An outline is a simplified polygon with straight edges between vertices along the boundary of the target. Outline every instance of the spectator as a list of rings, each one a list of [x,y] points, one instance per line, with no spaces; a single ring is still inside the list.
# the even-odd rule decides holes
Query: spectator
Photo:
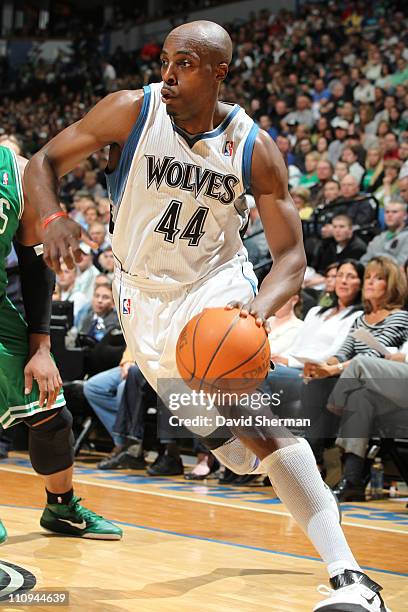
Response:
[[[401,196],[402,201],[408,204],[408,176],[399,179],[398,184],[399,192],[400,198]]]
[[[337,162],[340,158],[345,145],[347,134],[349,127],[349,123],[343,119],[339,119],[335,118],[332,123],[332,125],[335,129],[335,140],[330,143],[328,151],[328,158],[331,164],[335,166]]]
[[[309,189],[316,185],[319,181],[316,172],[317,165],[321,156],[316,152],[310,152],[305,157],[305,165],[306,173],[301,176],[299,183],[299,187],[303,187]]]
[[[353,145],[344,147],[341,157],[341,161],[345,162],[348,167],[348,173],[352,175],[356,180],[360,184],[362,178],[365,172],[365,170],[358,160],[359,147]]]
[[[292,189],[291,192],[292,198],[297,209],[298,209],[300,218],[303,220],[309,220],[313,212],[313,208],[310,204],[310,192],[307,188],[299,186]]]
[[[98,216],[98,220],[105,225],[106,230],[107,232],[109,224],[110,218],[110,202],[108,198],[99,198],[97,205]]]
[[[106,196],[106,192],[104,188],[97,182],[97,177],[96,172],[92,170],[85,171],[84,182],[84,188],[89,195],[94,199]]]
[[[384,215],[386,230],[376,237],[368,244],[367,251],[361,258],[361,262],[365,264],[375,257],[384,256],[388,257],[400,265],[403,265],[408,258],[408,229],[406,225],[407,219],[407,204],[399,202],[391,202],[385,206],[385,211]]]
[[[296,99],[296,110],[291,112],[285,116],[284,121],[288,124],[295,122],[294,124],[301,124],[306,126],[312,128],[314,124],[314,119],[312,110],[310,109],[311,101],[309,97],[305,95],[299,95]]]
[[[395,133],[391,132],[386,133],[383,140],[384,146],[384,160],[393,159],[399,159],[399,149],[397,137],[396,137]]]
[[[335,302],[335,288],[338,266],[339,268],[338,262],[334,262],[327,267],[324,274],[325,284],[325,288],[318,297],[318,306],[323,307],[332,307]]]
[[[317,162],[316,171],[316,175],[319,182],[311,189],[311,197],[312,201],[315,206],[322,204],[324,200],[324,188],[326,183],[332,178],[333,174],[333,167],[330,162],[326,159],[321,159]]]
[[[408,140],[403,140],[400,145],[398,152],[399,158],[403,164],[401,169],[400,171],[399,178],[403,178],[404,176],[408,176]]]
[[[96,221],[98,220],[98,217],[97,208],[95,204],[93,204],[86,207],[83,214],[85,223],[84,226],[86,230]]]
[[[110,244],[106,236],[106,228],[104,224],[99,221],[95,221],[90,227],[89,230],[89,234],[93,241],[98,245],[97,249],[92,249],[93,257],[93,262],[96,267],[100,270],[100,265],[98,261],[99,256],[104,250],[110,246]]]
[[[268,321],[270,327],[269,340],[272,355],[281,355],[289,352],[297,337],[299,331],[302,327],[304,322],[299,317],[301,313],[301,299],[299,293],[290,299],[286,304],[276,311],[275,315],[269,318]]]
[[[361,186],[364,192],[368,192],[372,193],[381,186],[384,176],[384,169],[383,158],[381,150],[378,146],[371,146],[367,153],[366,162],[366,169],[361,181]]]
[[[267,132],[271,137],[274,141],[278,135],[278,131],[273,127],[272,122],[269,116],[267,115],[261,115],[259,118],[259,124],[260,128]]]
[[[103,273],[112,282],[114,274],[114,269],[115,263],[112,249],[109,245],[99,256],[98,261],[99,266]]]
[[[318,252],[313,266],[320,275],[327,269],[329,265],[335,262],[341,262],[347,259],[352,259],[359,260],[366,251],[367,247],[363,240],[353,234],[353,222],[351,218],[346,215],[335,215],[332,220],[332,230],[333,234],[330,238],[323,240]]]
[[[407,358],[408,347],[406,342],[399,353],[387,354],[384,359],[376,359],[363,355],[354,358],[336,385],[328,401],[328,408],[342,417],[339,427],[339,436],[335,443],[343,450],[343,476],[334,488],[334,492],[340,501],[365,501],[365,484],[364,480],[367,448],[369,440],[374,432],[374,422],[379,421],[384,426],[390,413],[408,408],[408,391],[406,382],[408,373]]]
[[[340,183],[343,179],[349,172],[348,171],[348,166],[346,162],[340,160],[335,164],[335,169],[334,178]]]
[[[366,226],[373,222],[375,213],[369,201],[365,197],[360,197],[359,190],[359,185],[355,178],[348,173],[341,182],[340,188],[342,199],[347,202],[342,206],[338,206],[336,210],[339,213],[347,214],[352,220],[354,226]]]
[[[106,92],[113,92],[116,88],[116,71],[112,64],[107,61],[102,61],[102,78]]]
[[[390,159],[384,162],[384,173],[383,184],[373,193],[382,208],[386,204],[395,199],[398,194],[398,179],[400,170],[402,166],[401,161],[394,159]]]
[[[74,317],[77,315],[82,307],[88,304],[88,299],[84,293],[76,289],[76,282],[78,275],[77,268],[69,269],[65,263],[61,263],[61,270],[57,277],[57,283],[60,293],[60,299],[63,301],[69,301],[74,303]]]
[[[336,200],[340,195],[340,184],[335,180],[330,180],[325,183],[323,190],[323,203],[328,204]]]
[[[339,377],[356,355],[365,355],[373,357],[381,357],[379,353],[353,336],[354,332],[361,329],[369,331],[385,347],[400,347],[408,338],[408,313],[402,309],[407,299],[407,286],[405,277],[397,265],[384,256],[370,260],[365,270],[363,290],[364,313],[357,318],[341,347],[329,358],[320,363],[306,362],[304,366],[304,377],[310,383],[302,387],[302,406],[314,424],[314,432],[310,441],[318,462],[321,466],[325,438],[332,438],[335,423],[326,409],[327,401]]]
[[[299,369],[304,366],[297,358],[309,358],[315,361],[325,361],[329,356],[330,350],[337,350],[345,339],[348,332],[353,322],[362,313],[361,298],[361,290],[364,274],[364,267],[357,261],[344,261],[337,269],[334,291],[335,295],[334,302],[329,309],[316,306],[309,311],[305,319],[304,324],[291,349],[290,354],[284,356],[277,362]]]
[[[99,285],[95,288],[91,304],[86,315],[83,317],[79,332],[93,338],[96,342],[100,342],[105,335],[112,329],[117,329],[120,327],[116,311],[114,309],[114,305],[111,285],[107,283]]]
[[[114,445],[112,454],[98,463],[98,469],[122,469],[126,468],[137,469],[143,468],[145,464],[140,444],[137,450],[128,447],[126,438],[114,433],[113,428],[119,408],[129,370],[133,367],[137,368],[128,349],[126,349],[118,366],[90,377],[84,384],[84,394],[90,405],[113,439]]]
[[[86,297],[87,302],[91,302],[93,297],[95,280],[99,273],[98,269],[93,264],[93,258],[91,249],[86,243],[81,243],[80,247],[83,254],[82,259],[77,265],[77,272],[74,287],[74,291],[81,293]]]

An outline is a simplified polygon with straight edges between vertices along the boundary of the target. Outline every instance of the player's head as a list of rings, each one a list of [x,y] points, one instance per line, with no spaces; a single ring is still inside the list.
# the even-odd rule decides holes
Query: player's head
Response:
[[[168,115],[184,120],[193,117],[199,113],[201,109],[215,104],[220,84],[226,77],[232,54],[232,43],[229,35],[224,28],[214,22],[206,21],[197,21],[184,24],[172,30],[165,39],[161,55],[161,72],[164,83],[162,98],[166,106]]]

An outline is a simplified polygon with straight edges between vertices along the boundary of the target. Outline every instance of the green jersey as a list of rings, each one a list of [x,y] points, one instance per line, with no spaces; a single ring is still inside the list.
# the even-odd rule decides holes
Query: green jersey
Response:
[[[21,175],[16,156],[12,150],[0,145],[0,297],[4,296],[7,283],[6,264],[6,258],[10,252],[13,238],[17,230],[23,211],[24,206]]]

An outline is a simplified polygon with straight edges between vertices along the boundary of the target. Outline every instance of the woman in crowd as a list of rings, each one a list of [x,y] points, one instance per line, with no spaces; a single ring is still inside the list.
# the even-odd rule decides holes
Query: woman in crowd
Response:
[[[319,153],[315,152],[308,152],[305,157],[305,165],[306,173],[301,176],[299,183],[299,187],[303,187],[309,189],[315,185],[319,182],[316,172],[317,163],[320,159]]]
[[[302,307],[300,294],[297,294],[289,299],[286,304],[276,311],[275,315],[269,318],[268,322],[270,327],[269,340],[271,352],[275,354],[280,354],[289,352],[297,337],[300,330],[304,323],[300,318]]]
[[[366,169],[361,181],[361,191],[372,193],[381,186],[384,176],[384,169],[383,154],[381,150],[378,146],[373,146],[368,149],[366,160]]]
[[[354,334],[358,329],[368,332],[386,347],[400,347],[408,337],[408,312],[403,310],[407,295],[407,285],[406,278],[398,266],[388,258],[381,256],[373,259],[368,263],[364,274],[363,295],[364,312],[356,319],[341,347],[333,351],[332,356],[321,362],[317,360],[306,362],[304,366],[305,383],[302,388],[302,405],[306,414],[311,418],[313,431],[311,441],[318,464],[323,465],[324,438],[332,437],[339,420],[326,410],[328,399],[339,377],[356,355],[366,355],[372,357],[381,357],[380,353],[372,349],[360,339],[355,338]]]
[[[318,301],[318,306],[323,307],[331,307],[334,305],[336,298],[335,290],[337,273],[339,265],[336,261],[327,267],[324,274],[325,282],[325,288],[319,296]]]
[[[317,306],[310,309],[305,319],[304,324],[298,332],[296,339],[289,350],[278,353],[272,349],[272,360],[275,365],[275,369],[269,377],[283,376],[301,381],[301,370],[303,366],[303,361],[308,358],[321,362],[325,361],[331,353],[332,347],[339,348],[346,337],[354,321],[362,313],[361,300],[361,290],[364,268],[360,263],[353,260],[346,260],[338,268],[334,284],[334,294],[332,304],[324,307]]]
[[[340,183],[347,174],[349,173],[348,164],[344,161],[339,160],[335,165],[335,172],[333,177],[336,181]]]
[[[299,215],[302,220],[309,220],[313,212],[313,208],[310,203],[310,191],[308,188],[300,186],[294,187],[291,191],[292,198],[297,209],[298,209]]]
[[[398,192],[398,176],[403,163],[395,159],[391,159],[384,162],[384,176],[382,184],[374,193],[374,195],[378,201],[382,209],[386,204],[392,201]]]
[[[354,145],[344,147],[341,157],[341,161],[345,162],[348,166],[348,173],[355,177],[359,184],[365,171],[363,167],[358,160],[358,153],[359,147]]]

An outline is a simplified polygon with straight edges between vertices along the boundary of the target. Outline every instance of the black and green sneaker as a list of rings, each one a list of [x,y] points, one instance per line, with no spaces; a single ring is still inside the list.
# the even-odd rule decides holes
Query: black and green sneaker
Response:
[[[63,535],[92,539],[117,540],[121,539],[123,534],[122,529],[86,508],[80,504],[81,498],[74,496],[69,504],[47,504],[40,520],[40,525],[47,531]]]
[[[0,521],[0,544],[4,543],[7,539],[7,532],[1,520]]]

